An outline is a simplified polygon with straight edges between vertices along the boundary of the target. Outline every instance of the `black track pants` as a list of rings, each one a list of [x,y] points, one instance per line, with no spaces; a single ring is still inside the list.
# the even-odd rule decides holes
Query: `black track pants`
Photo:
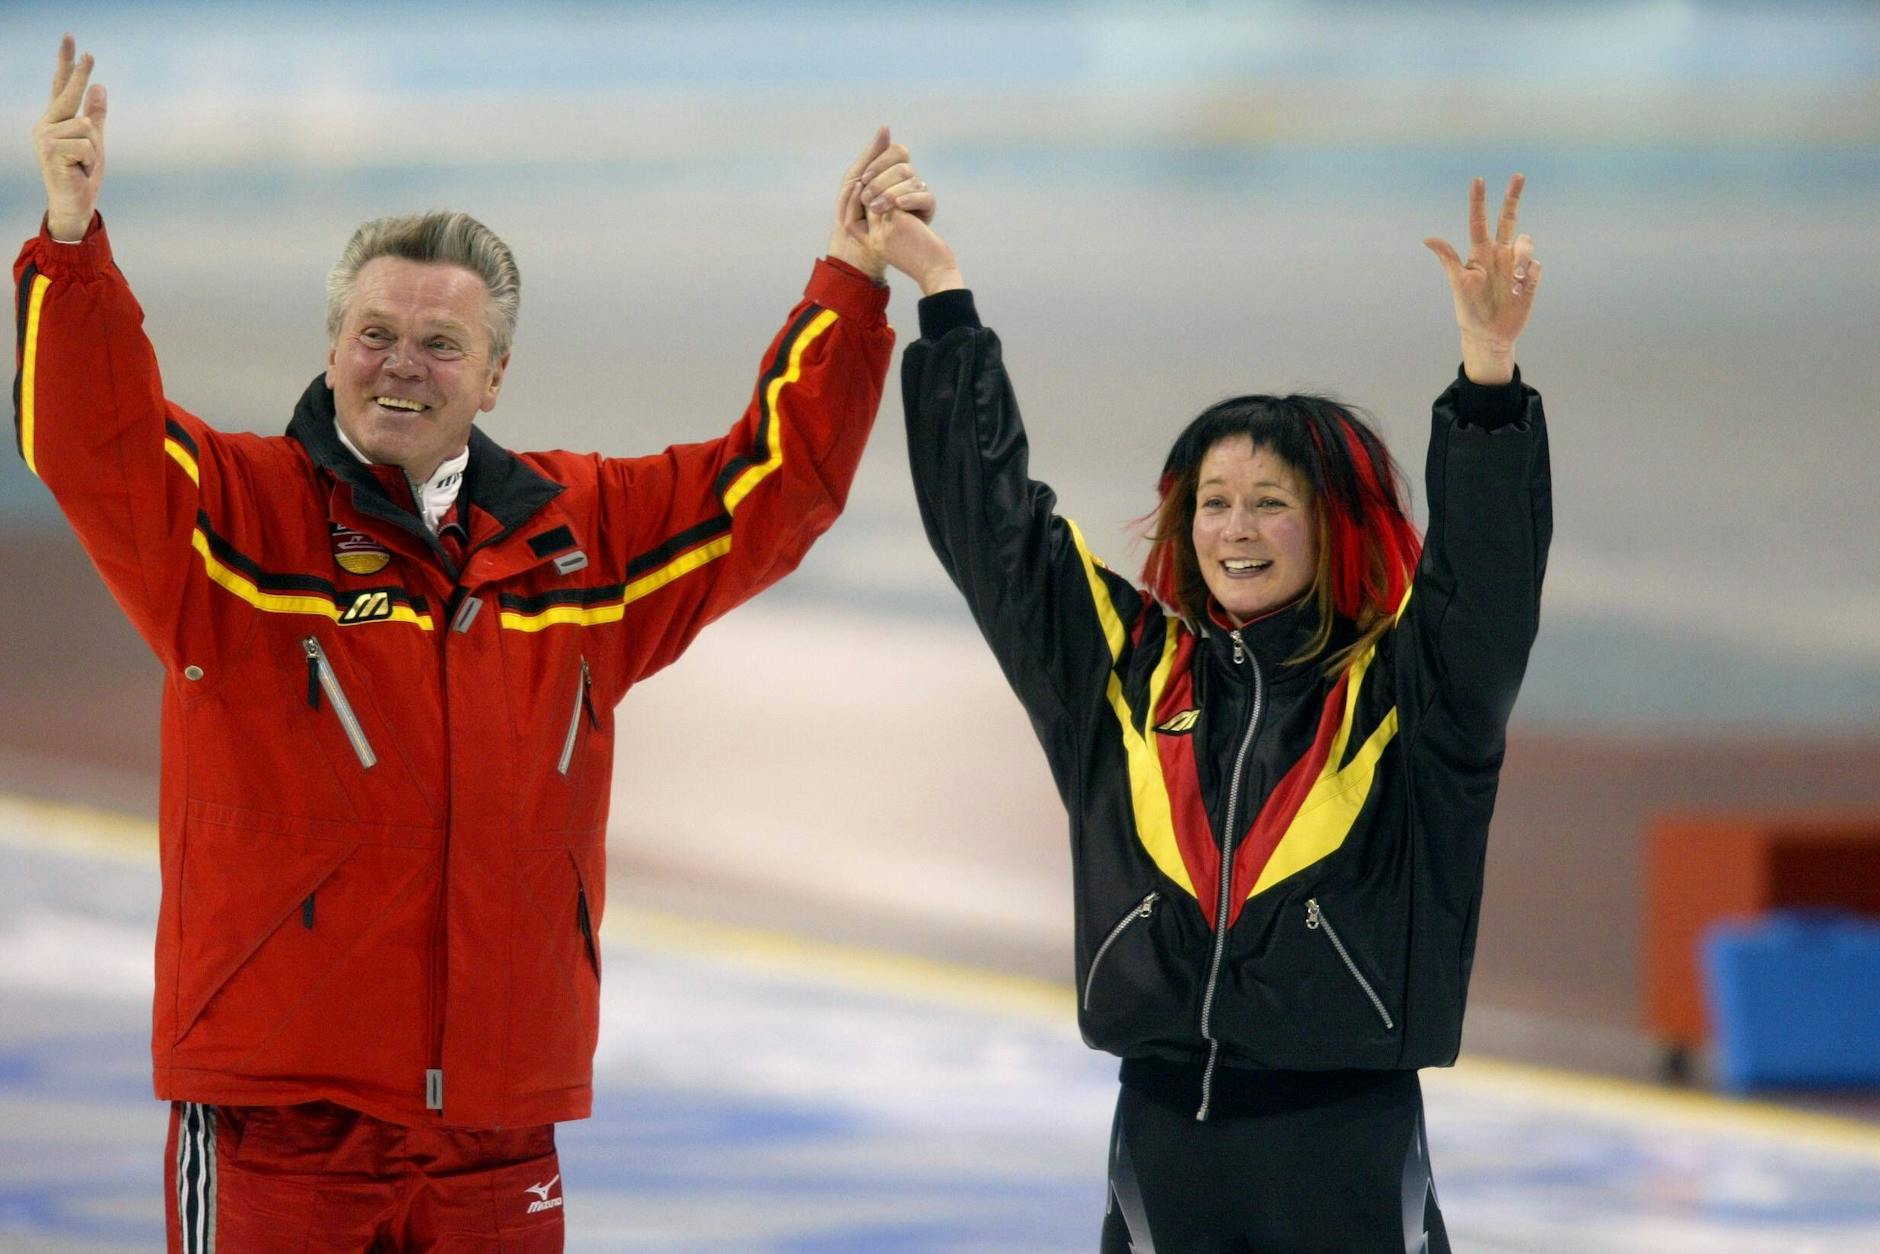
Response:
[[[1429,1168],[1420,1086],[1414,1072],[1345,1073],[1300,1077],[1310,1101],[1277,1103],[1276,1108],[1197,1122],[1193,1108],[1179,1109],[1125,1086],[1119,1096],[1110,1151],[1109,1197],[1101,1244],[1102,1254],[1448,1254],[1449,1248]]]

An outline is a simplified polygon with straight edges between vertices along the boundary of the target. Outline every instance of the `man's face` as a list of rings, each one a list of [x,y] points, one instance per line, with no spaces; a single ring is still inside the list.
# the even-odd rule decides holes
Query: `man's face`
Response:
[[[480,277],[466,267],[379,256],[362,267],[328,360],[326,381],[333,390],[339,428],[372,462],[399,466],[416,479],[428,479],[440,463],[464,449],[476,414],[494,408],[508,358],[491,362],[486,317],[490,296]]]

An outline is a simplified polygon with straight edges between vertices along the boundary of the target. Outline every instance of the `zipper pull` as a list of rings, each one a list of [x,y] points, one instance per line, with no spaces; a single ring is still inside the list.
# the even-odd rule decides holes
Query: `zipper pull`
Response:
[[[1135,912],[1135,917],[1146,919],[1152,915],[1159,893],[1152,892],[1144,900]]]
[[[469,631],[481,608],[482,599],[475,596],[465,596],[453,619],[451,630],[456,633],[463,634]]]
[[[303,649],[307,657],[308,679],[307,699],[310,707],[316,711],[320,709],[319,663],[320,655],[318,644],[312,637],[303,641]]]
[[[1245,648],[1239,629],[1229,633],[1234,645],[1233,662],[1237,666],[1245,660]]]
[[[1309,899],[1306,904],[1307,910],[1306,925],[1308,929],[1316,930],[1320,927],[1321,919],[1319,903],[1314,899]]]
[[[598,731],[601,725],[596,711],[591,699],[591,679],[589,665],[584,656],[581,660],[581,698],[590,726]]]

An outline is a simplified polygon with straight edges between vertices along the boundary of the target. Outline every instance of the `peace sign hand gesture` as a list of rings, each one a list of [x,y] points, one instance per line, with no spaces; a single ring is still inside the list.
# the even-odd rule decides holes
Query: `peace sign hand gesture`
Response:
[[[94,62],[89,52],[77,59],[74,39],[68,33],[61,42],[48,109],[34,128],[35,143],[47,196],[47,226],[54,239],[70,242],[81,241],[89,227],[100,193],[104,170],[103,136],[107,105],[104,86],[88,83]]]
[[[1526,325],[1542,272],[1542,264],[1532,259],[1533,243],[1529,236],[1515,234],[1519,201],[1524,187],[1524,175],[1514,174],[1509,183],[1493,240],[1488,236],[1483,179],[1473,179],[1470,194],[1470,253],[1466,265],[1447,241],[1433,236],[1423,241],[1443,265],[1450,283],[1462,342],[1464,371],[1472,381],[1483,384],[1505,383],[1513,377],[1515,344]]]

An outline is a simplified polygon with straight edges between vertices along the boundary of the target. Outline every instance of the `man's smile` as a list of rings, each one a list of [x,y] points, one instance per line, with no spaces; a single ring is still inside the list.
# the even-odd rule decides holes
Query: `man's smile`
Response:
[[[373,397],[373,401],[382,408],[394,410],[399,412],[420,413],[428,411],[430,406],[412,399],[382,395]]]

